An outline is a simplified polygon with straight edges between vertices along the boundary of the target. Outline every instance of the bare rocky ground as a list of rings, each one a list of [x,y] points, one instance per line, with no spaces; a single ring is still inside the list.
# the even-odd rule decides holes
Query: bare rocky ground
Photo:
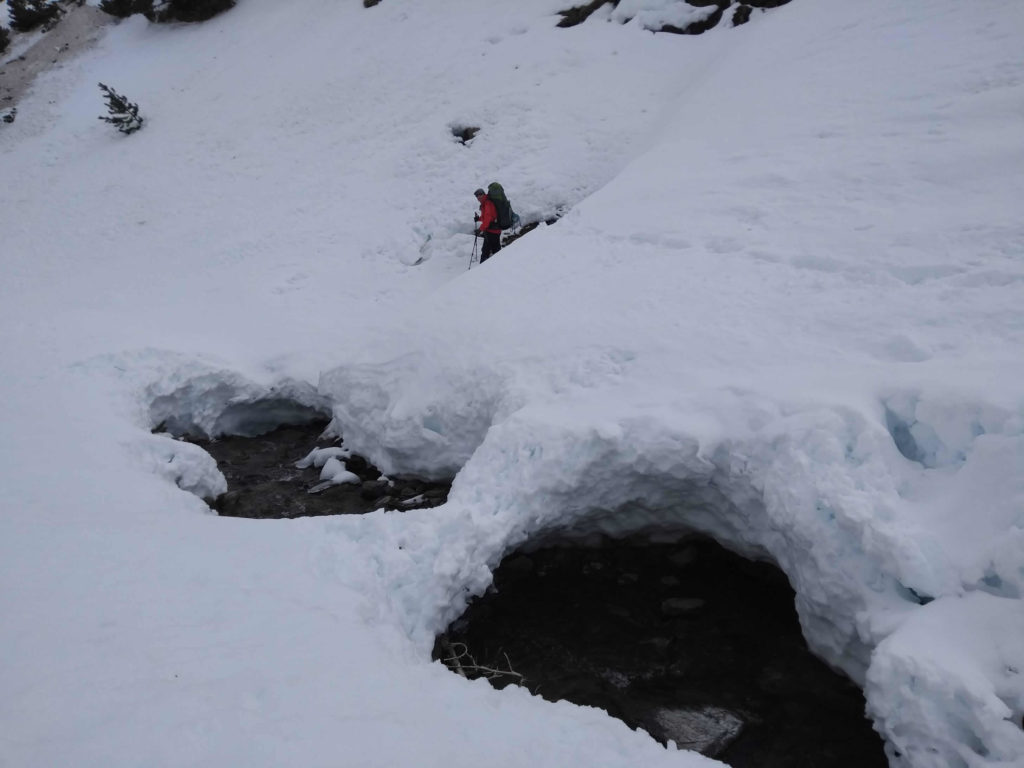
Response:
[[[58,23],[48,32],[36,31],[25,33],[12,33],[11,46],[2,59],[3,63],[0,67],[0,110],[7,111],[16,105],[28,90],[38,75],[85,51],[99,40],[107,26],[115,22],[114,18],[93,6],[62,3],[65,13]]]
[[[284,426],[259,437],[223,437],[213,441],[191,440],[213,456],[228,483],[228,491],[213,502],[213,507],[220,515],[261,519],[347,514],[363,514],[380,508],[405,511],[438,505],[446,502],[451,481],[432,481],[406,476],[383,477],[379,470],[357,454],[344,459],[345,468],[359,478],[358,482],[331,486],[321,490],[321,469],[314,467],[296,466],[313,448],[339,447],[337,438],[323,436],[327,421],[319,421],[304,425]]]
[[[863,692],[810,653],[799,628],[792,589],[778,568],[736,556],[709,539],[696,537],[660,545],[638,540],[603,540],[587,546],[563,544],[513,553],[496,569],[493,586],[437,639],[433,656],[466,677],[487,677],[497,688],[516,683],[547,699],[600,707],[634,728],[642,728],[661,741],[696,750],[742,768],[886,768],[882,741],[866,719]],[[405,512],[446,502],[451,481],[433,482],[413,477],[385,477],[361,456],[349,455],[343,461],[359,482],[323,488],[321,471],[303,461],[314,449],[342,449],[341,441],[325,432],[327,420],[279,428],[262,436],[194,440],[216,459],[230,489],[212,504],[220,515],[254,518],[290,518],[314,515],[360,514],[383,508]]]

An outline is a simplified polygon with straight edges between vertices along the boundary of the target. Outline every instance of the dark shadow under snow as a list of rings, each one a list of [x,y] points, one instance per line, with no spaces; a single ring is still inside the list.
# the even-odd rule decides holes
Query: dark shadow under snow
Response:
[[[596,547],[557,546],[508,556],[496,571],[494,585],[438,638],[434,656],[472,677],[487,676],[496,687],[519,683],[543,698],[596,706],[663,741],[700,751],[740,768],[885,768],[882,741],[865,717],[862,691],[810,653],[801,634],[794,608],[794,594],[782,572],[770,565],[745,560],[707,539],[697,538],[671,545],[609,540]]]

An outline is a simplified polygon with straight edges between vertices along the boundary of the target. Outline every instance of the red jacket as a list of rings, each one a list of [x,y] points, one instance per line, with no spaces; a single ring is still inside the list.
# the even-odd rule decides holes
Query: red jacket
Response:
[[[480,212],[479,231],[494,234],[500,234],[501,230],[497,223],[497,215],[494,203],[485,195],[480,204]]]

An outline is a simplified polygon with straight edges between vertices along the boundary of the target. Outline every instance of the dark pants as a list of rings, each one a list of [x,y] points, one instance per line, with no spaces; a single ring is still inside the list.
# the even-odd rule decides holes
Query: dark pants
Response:
[[[500,233],[484,232],[482,249],[480,259],[481,264],[496,253],[501,250]]]

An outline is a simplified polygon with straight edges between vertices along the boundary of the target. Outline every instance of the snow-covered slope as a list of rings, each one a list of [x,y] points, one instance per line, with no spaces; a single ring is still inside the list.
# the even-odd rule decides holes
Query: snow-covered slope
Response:
[[[599,712],[461,681],[428,660],[433,635],[490,581],[490,568],[517,543],[554,533],[705,530],[744,554],[775,560],[794,584],[806,637],[819,654],[866,686],[869,710],[896,766],[1024,765],[1024,396],[1024,236],[1019,106],[1024,95],[1024,6],[1003,1],[904,3],[803,0],[696,38],[652,34],[601,11],[581,26],[558,30],[555,0],[386,0],[370,10],[355,0],[245,1],[204,25],[153,26],[134,18],[112,27],[97,47],[43,75],[0,134],[3,177],[0,348],[7,370],[0,398],[2,641],[0,736],[7,765],[698,765],[711,761],[664,748]],[[349,444],[390,470],[459,474],[447,505],[413,514],[260,522],[213,517],[198,499],[224,483],[205,453],[148,431],[167,417],[215,432],[241,407],[278,419],[282,400],[333,410]],[[569,212],[468,273],[474,189],[499,178],[527,221]],[[147,128],[125,138],[100,121],[99,80],[139,102]],[[481,128],[467,147],[452,130]],[[657,15],[672,3],[632,3]]]

